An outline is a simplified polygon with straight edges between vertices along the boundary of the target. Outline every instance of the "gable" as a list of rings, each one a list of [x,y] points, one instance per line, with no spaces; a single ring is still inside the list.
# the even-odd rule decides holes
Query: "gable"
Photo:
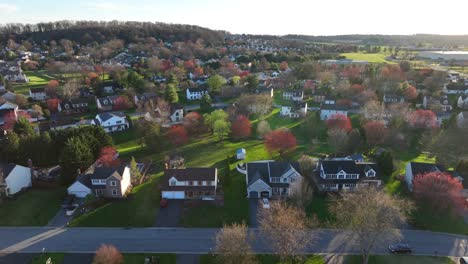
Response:
[[[250,191],[254,190],[258,191],[263,190],[270,190],[272,189],[266,182],[261,179],[259,179],[249,185],[247,189]]]

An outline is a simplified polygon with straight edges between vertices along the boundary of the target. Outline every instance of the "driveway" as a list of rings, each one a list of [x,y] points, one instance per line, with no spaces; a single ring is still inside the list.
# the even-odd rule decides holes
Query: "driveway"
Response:
[[[72,217],[66,216],[66,209],[62,208],[61,208],[54,217],[55,218],[52,218],[48,224],[48,226],[55,227],[64,226],[70,221]]]
[[[180,216],[182,211],[184,201],[182,200],[168,200],[168,206],[165,208],[161,208],[159,209],[156,217],[154,226],[159,227],[177,227],[179,223]]]
[[[252,227],[258,227],[258,218],[257,213],[258,215],[259,200],[257,199],[249,199],[249,226]]]

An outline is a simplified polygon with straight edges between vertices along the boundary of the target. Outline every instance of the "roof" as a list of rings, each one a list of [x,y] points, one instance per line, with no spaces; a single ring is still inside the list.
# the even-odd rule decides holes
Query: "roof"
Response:
[[[286,187],[290,184],[276,183],[270,183],[270,177],[280,177],[287,172],[293,169],[299,173],[300,170],[299,163],[295,162],[288,162],[267,161],[263,162],[253,162],[247,163],[247,175],[248,187],[255,182],[260,179],[269,185],[273,187]]]
[[[11,172],[17,165],[13,163],[6,163],[0,162],[0,170],[4,171],[3,172],[4,179],[8,178],[8,177]]]
[[[199,93],[204,92],[202,93],[208,92],[208,90],[204,88],[187,88],[187,91],[190,93],[192,93],[201,92]]]
[[[87,171],[85,175],[91,179],[106,179],[112,176],[119,180],[121,180],[126,166],[123,166],[123,165],[116,168],[110,167],[95,167],[91,168]]]
[[[144,101],[152,99],[156,99],[158,97],[157,93],[151,92],[146,92],[146,93],[135,95],[138,100],[142,100]]]
[[[303,91],[301,90],[286,90],[288,91],[284,91],[283,94],[292,94],[292,96],[303,96]]]
[[[217,169],[215,168],[187,168],[183,169],[168,169],[164,171],[164,176],[165,180],[163,181],[167,182],[170,178],[174,177],[179,181],[215,181],[217,174]]]
[[[413,175],[415,176],[419,174],[424,174],[430,172],[445,172],[446,170],[444,166],[439,164],[435,164],[418,162],[410,162],[411,170]]]
[[[122,113],[101,113],[103,114],[98,114],[99,119],[103,122],[104,122],[114,117],[124,117],[126,116]]]
[[[243,148],[239,148],[241,149],[237,149],[236,153],[241,154],[242,153],[246,153],[246,150]]]
[[[42,87],[38,87],[40,88],[30,88],[31,93],[45,93],[45,89]]]
[[[329,110],[344,111],[348,111],[350,110],[349,107],[337,105],[335,104],[329,105],[331,104],[324,104],[323,106],[322,104],[321,110]]]
[[[359,177],[366,177],[365,173],[371,169],[377,172],[377,164],[369,162],[357,162],[353,160],[322,160],[320,163],[322,166],[325,174],[337,174],[342,170],[348,174],[359,174]]]

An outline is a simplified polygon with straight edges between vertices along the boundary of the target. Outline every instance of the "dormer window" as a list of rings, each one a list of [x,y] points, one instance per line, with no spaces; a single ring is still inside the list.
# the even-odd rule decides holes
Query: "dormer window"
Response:
[[[371,170],[367,172],[367,177],[375,177],[375,172],[372,170]]]
[[[175,179],[171,179],[173,180],[170,180],[170,186],[176,186],[177,182]]]

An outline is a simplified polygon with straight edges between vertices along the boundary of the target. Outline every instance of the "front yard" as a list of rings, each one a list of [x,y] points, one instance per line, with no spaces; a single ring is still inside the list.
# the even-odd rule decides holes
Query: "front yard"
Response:
[[[34,189],[28,190],[24,193],[19,195],[13,199],[4,201],[0,206],[0,226],[42,226],[47,225],[50,220],[55,216],[59,209],[62,200],[65,194],[64,188],[50,189]]]

